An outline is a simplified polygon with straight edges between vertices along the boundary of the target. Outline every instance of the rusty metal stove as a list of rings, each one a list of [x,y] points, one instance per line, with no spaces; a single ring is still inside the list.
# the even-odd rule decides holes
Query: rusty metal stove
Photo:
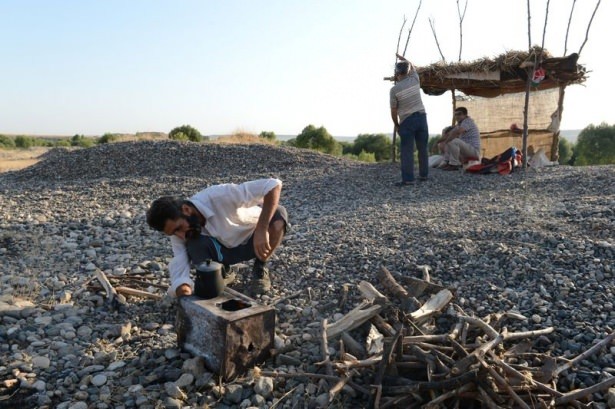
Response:
[[[203,299],[193,296],[179,299],[177,331],[179,347],[191,353],[203,358],[208,369],[220,375],[226,380],[232,379],[268,358],[273,347],[275,324],[275,311],[273,307],[260,304],[255,300],[227,287],[220,296],[212,299]]]

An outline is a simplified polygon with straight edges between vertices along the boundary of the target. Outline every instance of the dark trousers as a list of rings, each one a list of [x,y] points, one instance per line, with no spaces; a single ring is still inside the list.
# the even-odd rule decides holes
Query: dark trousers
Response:
[[[256,258],[253,245],[253,234],[246,243],[230,248],[223,245],[214,237],[201,234],[198,238],[191,239],[186,242],[186,247],[188,255],[192,264],[197,265],[209,259],[228,266],[234,264]],[[288,224],[288,217],[286,209],[279,205],[270,222],[270,225],[277,220],[283,220],[285,223],[285,231]]]
[[[428,139],[429,137],[426,113],[422,112],[416,112],[404,120],[400,125],[399,131],[400,137],[400,145],[401,173],[402,181],[407,182],[414,181],[414,147],[415,141],[418,150],[419,170],[419,176],[425,178],[428,176]]]

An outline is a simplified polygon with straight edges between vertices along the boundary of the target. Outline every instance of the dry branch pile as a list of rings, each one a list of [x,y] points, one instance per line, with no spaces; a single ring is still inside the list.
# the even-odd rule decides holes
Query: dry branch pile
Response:
[[[534,47],[531,52],[525,51],[510,51],[493,58],[487,57],[473,61],[448,64],[441,62],[417,69],[421,79],[421,86],[425,92],[431,95],[440,95],[448,90],[459,89],[467,95],[490,97],[504,94],[524,91],[528,73],[534,66],[546,69],[546,77],[534,89],[551,89],[559,86],[583,83],[586,79],[586,69],[581,65],[577,64],[578,54],[572,54],[566,57],[552,57],[547,50],[539,47]],[[498,73],[498,78],[481,79],[471,74],[485,74],[487,73]]]
[[[329,405],[343,387],[349,387],[364,395],[372,408],[435,408],[512,407],[516,408],[587,407],[592,393],[607,389],[615,384],[615,377],[611,377],[591,387],[566,393],[557,390],[558,376],[563,372],[572,369],[575,364],[598,352],[615,338],[615,332],[572,360],[550,356],[535,350],[555,328],[551,327],[532,331],[508,332],[506,324],[513,320],[526,320],[521,314],[510,312],[492,314],[483,319],[468,315],[458,306],[452,303],[453,295],[449,290],[430,282],[427,268],[423,269],[424,279],[414,278],[391,274],[384,266],[377,278],[386,295],[364,280],[357,286],[364,299],[359,305],[334,323],[329,324],[323,319],[321,330],[321,347],[323,360],[316,365],[324,367],[324,373],[302,373],[288,374],[275,371],[259,371],[260,375],[279,377],[307,376],[331,385],[325,402],[318,402],[322,406]],[[454,319],[449,333],[438,333],[434,318],[445,313]],[[329,342],[339,338],[339,356],[334,360],[330,355]],[[359,379],[369,379],[368,384],[361,384]],[[362,331],[369,325],[369,332]]]

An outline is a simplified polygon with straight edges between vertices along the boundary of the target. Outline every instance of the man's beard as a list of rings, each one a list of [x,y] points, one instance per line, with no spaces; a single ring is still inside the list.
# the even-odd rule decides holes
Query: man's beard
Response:
[[[201,226],[199,218],[195,215],[192,215],[188,216],[184,216],[184,217],[187,221],[189,225],[189,230],[187,230],[185,235],[186,239],[187,240],[194,239],[199,237],[201,233]]]

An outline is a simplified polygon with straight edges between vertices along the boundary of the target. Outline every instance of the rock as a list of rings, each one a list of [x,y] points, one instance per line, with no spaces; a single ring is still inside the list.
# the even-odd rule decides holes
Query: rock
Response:
[[[615,408],[615,388],[611,388],[608,390],[607,397],[607,403],[609,408]]]
[[[99,374],[92,377],[91,382],[93,385],[99,387],[103,385],[107,382],[107,376],[103,374]]]
[[[184,388],[192,384],[194,380],[194,376],[192,374],[188,373],[183,373],[180,377],[180,378],[175,381],[175,384],[180,388]]]
[[[32,363],[35,368],[44,369],[48,369],[50,365],[50,360],[48,357],[44,356],[37,356],[32,358]]]
[[[243,387],[237,384],[231,384],[226,387],[226,391],[224,395],[224,400],[232,404],[237,404],[242,401]]]
[[[255,380],[254,388],[254,392],[266,398],[270,397],[274,389],[274,384],[273,379],[269,377],[264,377],[262,376]]]
[[[165,392],[171,397],[175,399],[184,400],[188,398],[185,394],[175,383],[171,382],[168,382],[164,384]]]

